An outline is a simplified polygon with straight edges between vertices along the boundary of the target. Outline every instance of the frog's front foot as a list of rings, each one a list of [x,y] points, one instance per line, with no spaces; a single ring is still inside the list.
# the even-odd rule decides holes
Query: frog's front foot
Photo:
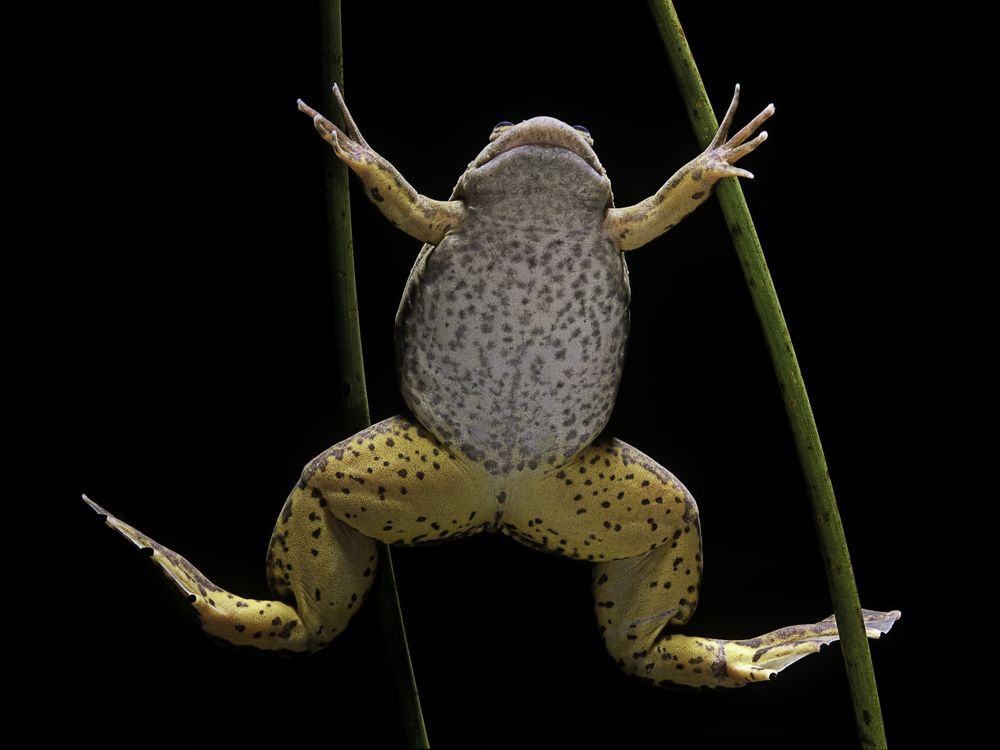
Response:
[[[297,101],[298,109],[312,118],[316,130],[327,143],[331,145],[339,158],[353,168],[356,163],[359,167],[372,164],[378,155],[372,150],[363,137],[348,110],[338,87],[334,85],[333,92],[344,119],[346,132],[301,100]]]
[[[700,158],[704,160],[707,170],[720,178],[733,176],[753,179],[753,174],[747,170],[732,166],[740,159],[754,150],[767,139],[767,132],[763,131],[748,141],[761,125],[775,113],[775,106],[771,103],[751,121],[731,138],[727,138],[739,102],[740,86],[736,84],[734,95],[726,114],[711,143]]]
[[[324,140],[331,145],[337,157],[358,175],[364,185],[367,196],[391,222],[411,236],[431,244],[439,243],[447,232],[457,227],[464,217],[464,206],[460,200],[440,201],[422,196],[407,182],[394,166],[372,149],[365,140],[349,112],[339,88],[334,84],[333,94],[344,119],[346,132],[300,99],[297,103],[299,110],[311,117],[316,129]]]
[[[767,139],[766,131],[753,135],[763,123],[775,113],[774,105],[770,104],[745,126],[730,138],[728,134],[738,105],[740,88],[737,83],[732,101],[712,141],[706,150],[675,173],[654,195],[632,206],[608,209],[603,225],[614,245],[623,251],[638,248],[654,239],[674,226],[708,198],[718,181],[727,177],[753,178],[751,171],[733,166],[737,161],[750,153]]]

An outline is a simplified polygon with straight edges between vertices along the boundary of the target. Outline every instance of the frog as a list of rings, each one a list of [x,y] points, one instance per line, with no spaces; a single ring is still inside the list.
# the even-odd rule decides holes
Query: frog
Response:
[[[378,563],[377,543],[418,547],[492,531],[532,548],[591,564],[595,617],[606,649],[624,672],[651,683],[694,688],[733,688],[761,682],[839,638],[834,617],[737,641],[682,633],[698,604],[703,565],[699,508],[686,486],[656,460],[604,431],[614,406],[624,365],[630,318],[630,285],[624,254],[654,241],[707,200],[721,179],[754,177],[736,164],[768,138],[760,128],[776,111],[771,104],[730,137],[740,92],[738,84],[718,131],[706,149],[672,175],[654,195],[619,209],[588,129],[545,116],[497,125],[446,201],[425,197],[365,141],[337,86],[332,90],[344,123],[343,129],[300,100],[298,106],[340,160],[358,176],[366,196],[393,225],[423,243],[404,288],[395,323],[397,378],[408,412],[384,419],[332,446],[307,463],[281,509],[268,546],[266,568],[273,599],[259,600],[238,595],[213,583],[190,562],[84,497],[112,528],[144,550],[189,601],[206,633],[238,647],[316,653],[344,632],[371,590]],[[862,610],[868,636],[875,639],[889,631],[901,613]]]

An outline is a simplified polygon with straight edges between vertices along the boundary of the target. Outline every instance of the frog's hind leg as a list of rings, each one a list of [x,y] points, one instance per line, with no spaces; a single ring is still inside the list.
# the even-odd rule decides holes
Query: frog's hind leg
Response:
[[[214,584],[186,559],[115,517],[85,497],[93,509],[106,517],[106,523],[141,548],[150,552],[152,559],[189,600],[199,615],[204,630],[211,635],[239,646],[297,651],[318,650],[344,628],[359,599],[364,597],[371,584],[377,555],[375,543],[327,514],[320,514],[311,519],[304,513],[299,519],[287,511],[295,500],[306,501],[303,491],[297,487],[287,501],[272,540],[268,560],[269,580],[279,600],[258,600],[236,595]],[[293,538],[309,539],[306,546],[293,542]],[[318,527],[322,531],[315,539],[311,536]]]
[[[836,623],[832,616],[818,623],[785,627],[759,637],[743,640],[727,640],[686,635],[670,632],[672,627],[686,624],[697,606],[700,551],[694,534],[676,548],[666,545],[638,557],[598,564],[594,571],[595,610],[607,648],[625,672],[658,683],[671,683],[694,687],[738,687],[772,678],[782,669],[838,639]],[[899,616],[899,611],[886,613],[863,610],[868,637],[877,638],[888,631]]]
[[[267,558],[268,579],[277,600],[263,601],[237,596],[212,583],[186,559],[118,519],[88,499],[92,509],[105,516],[108,524],[140,547],[151,551],[152,559],[188,598],[199,614],[205,631],[231,643],[265,649],[318,650],[344,630],[370,589],[376,572],[376,541],[414,545],[476,533],[494,520],[495,502],[476,467],[458,458],[412,421],[402,416],[385,420],[328,449],[308,464],[286,501],[273,531]]]
[[[833,616],[815,624],[786,627],[753,639],[724,640],[671,633],[673,627],[688,623],[697,606],[702,567],[700,526],[697,506],[688,491],[672,474],[647,456],[620,441],[602,438],[553,476],[552,494],[562,491],[563,502],[549,504],[576,510],[572,517],[581,525],[591,518],[587,549],[598,555],[594,571],[595,610],[606,647],[625,672],[659,683],[666,682],[695,687],[737,687],[771,678],[782,669],[839,637]],[[897,611],[885,613],[865,610],[864,619],[869,637],[876,638],[888,631],[901,614]],[[578,535],[584,526],[570,527],[568,517],[551,519],[563,532]]]

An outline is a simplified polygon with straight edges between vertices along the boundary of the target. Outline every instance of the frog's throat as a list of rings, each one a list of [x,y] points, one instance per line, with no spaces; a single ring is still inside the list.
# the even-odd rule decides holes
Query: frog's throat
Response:
[[[508,129],[488,145],[483,150],[470,165],[470,169],[479,169],[502,154],[519,147],[529,145],[552,146],[563,148],[577,155],[600,176],[606,177],[606,173],[596,154],[580,133],[573,127],[554,118],[542,116],[530,119]]]

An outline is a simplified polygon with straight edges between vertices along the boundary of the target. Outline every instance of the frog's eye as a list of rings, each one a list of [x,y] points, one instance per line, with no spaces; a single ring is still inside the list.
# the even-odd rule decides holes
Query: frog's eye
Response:
[[[513,126],[513,123],[509,121],[500,121],[494,128],[490,136],[489,140],[492,141],[496,139],[497,137],[508,129]]]
[[[574,125],[573,128],[579,132],[580,132],[584,139],[592,146],[594,142],[593,138],[587,128],[581,125]]]

